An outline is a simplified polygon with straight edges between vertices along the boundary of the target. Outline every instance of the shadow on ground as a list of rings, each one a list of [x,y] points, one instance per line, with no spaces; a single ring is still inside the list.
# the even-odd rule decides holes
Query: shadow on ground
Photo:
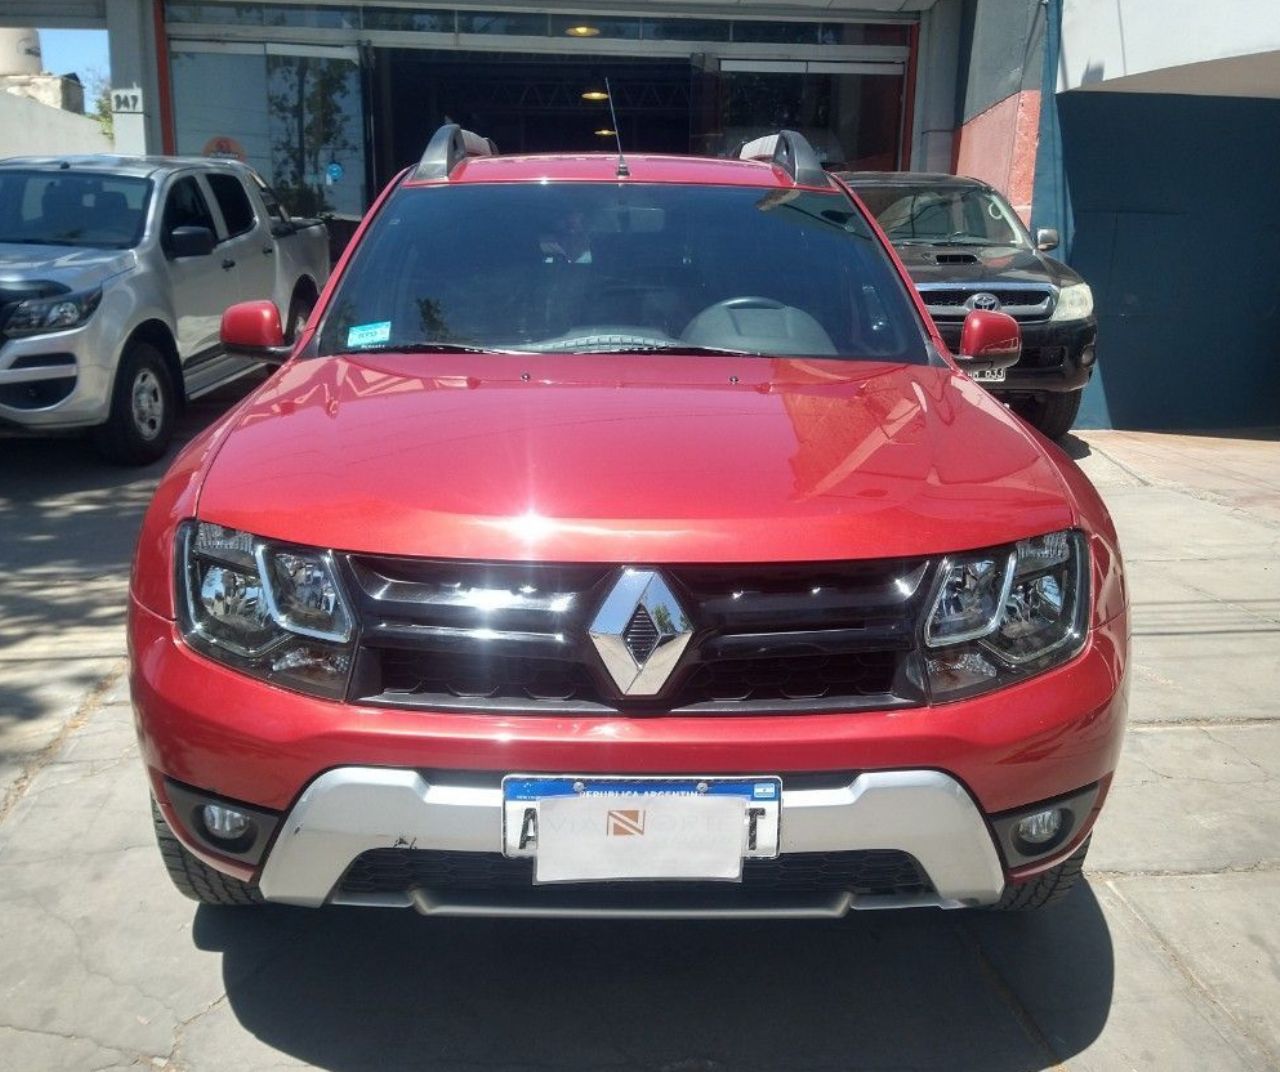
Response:
[[[0,604],[0,662],[6,670],[0,689],[0,727],[45,717],[66,718],[75,709],[63,710],[69,698],[89,691],[103,674],[103,660],[122,656],[128,577],[137,532],[156,485],[179,449],[263,379],[255,374],[190,405],[179,422],[174,445],[165,459],[144,468],[120,468],[104,462],[83,437],[0,438]],[[51,689],[46,671],[57,665],[57,689]]]
[[[1111,937],[1093,892],[1084,885],[1051,911],[1021,915],[924,911],[864,913],[831,922],[610,922],[423,919],[404,909],[198,909],[193,932],[198,948],[221,952],[229,1006],[242,1027],[282,1054],[336,1072],[376,1069],[608,1069],[662,1072],[829,1069],[981,1069],[985,1072],[1027,1072],[1050,1068],[1085,1049],[1102,1031],[1110,1008],[1114,970]],[[193,1061],[215,1055],[183,1051]]]
[[[1056,442],[1071,459],[1078,461],[1088,457],[1093,453],[1089,443],[1072,433],[1069,433]]]

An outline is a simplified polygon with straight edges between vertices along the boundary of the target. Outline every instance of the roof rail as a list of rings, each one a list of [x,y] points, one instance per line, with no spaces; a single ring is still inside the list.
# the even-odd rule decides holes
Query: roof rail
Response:
[[[497,145],[492,140],[463,129],[459,124],[447,124],[440,127],[430,140],[413,175],[414,180],[447,179],[459,162],[467,158],[498,155]]]
[[[732,155],[739,159],[764,161],[779,165],[788,172],[796,185],[815,186],[829,185],[829,179],[811,145],[803,135],[793,130],[781,130],[776,133],[760,137],[741,143]]]

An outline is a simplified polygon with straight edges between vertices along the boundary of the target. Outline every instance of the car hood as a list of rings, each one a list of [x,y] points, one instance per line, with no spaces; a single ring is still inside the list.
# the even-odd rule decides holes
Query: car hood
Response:
[[[310,359],[289,364],[234,413],[200,492],[199,517],[269,537],[337,549],[399,555],[511,560],[652,562],[827,560],[921,554],[983,546],[1069,526],[1075,513],[1043,443],[968,378],[949,369],[852,361],[589,355],[575,356],[399,355],[384,357]]]
[[[106,279],[135,266],[137,256],[133,250],[111,250],[9,243],[0,243],[0,294],[9,289],[25,291],[32,282],[56,284],[49,291],[55,293],[61,285],[75,292],[96,286]]]
[[[916,283],[1051,283],[1059,287],[1080,281],[1080,277],[1064,264],[1031,249],[1002,246],[905,244],[895,246],[898,255]]]

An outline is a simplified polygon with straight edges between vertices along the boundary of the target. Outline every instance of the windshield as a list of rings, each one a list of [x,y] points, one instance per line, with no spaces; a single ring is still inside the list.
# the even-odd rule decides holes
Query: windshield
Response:
[[[935,185],[917,186],[894,185],[857,187],[857,192],[894,244],[923,243],[949,245],[999,245],[1028,248],[1030,244],[1014,213],[1004,201],[989,190],[967,185]]]
[[[320,330],[318,353],[451,348],[553,352],[731,351],[736,353],[860,358],[913,363],[928,362],[923,330],[903,284],[856,207],[842,194],[751,188],[568,182],[401,188],[373,221],[339,285]]]
[[[148,179],[69,170],[33,171],[2,169],[0,173],[0,242],[7,243],[120,249],[134,247],[142,237],[151,185]]]

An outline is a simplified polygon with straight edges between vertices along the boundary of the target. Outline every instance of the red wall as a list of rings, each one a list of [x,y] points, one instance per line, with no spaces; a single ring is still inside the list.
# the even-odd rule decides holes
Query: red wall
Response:
[[[954,148],[954,172],[980,179],[1003,192],[1025,223],[1029,223],[1037,145],[1041,96],[1039,90],[1025,90],[1010,95],[969,120],[956,133]]]

